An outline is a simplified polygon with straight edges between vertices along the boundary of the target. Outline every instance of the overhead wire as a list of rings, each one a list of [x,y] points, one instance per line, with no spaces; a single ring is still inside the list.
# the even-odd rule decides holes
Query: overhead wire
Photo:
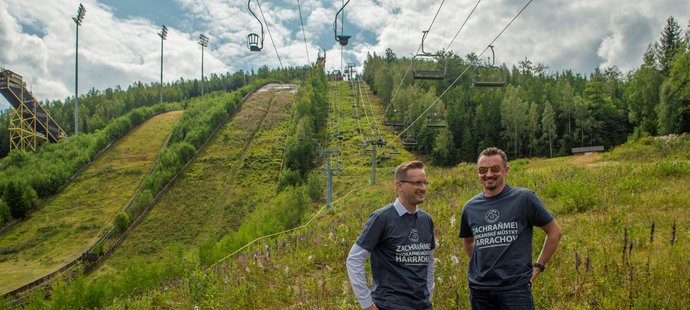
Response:
[[[411,61],[402,79],[397,88],[393,94],[391,98],[390,103],[387,107],[378,123],[380,124],[384,122],[385,117],[397,93],[404,82],[405,78],[409,72],[409,71],[413,64],[413,62]],[[458,30],[453,38],[448,45],[445,50],[449,50],[450,47],[466,24],[469,19],[473,14],[479,4],[483,0],[478,0],[477,2],[466,18],[465,20]],[[433,24],[437,17],[443,3],[442,2],[427,31],[430,31]],[[423,43],[423,41],[418,48],[416,54],[418,53]]]
[[[449,50],[451,48],[450,47],[466,24],[469,19],[472,15],[482,0],[478,0],[474,7],[468,15],[463,23],[453,38],[448,45],[445,50]]]
[[[383,123],[383,119],[391,106],[397,94],[404,82],[409,72],[412,67],[412,61],[406,70],[401,80],[393,94],[390,101],[383,114],[382,119],[378,122],[379,124]],[[429,32],[433,26],[437,17],[440,12],[442,7],[446,0],[442,0],[435,14],[435,15],[426,31]],[[414,55],[418,54],[422,47],[423,43],[422,41]]]
[[[259,0],[256,0],[256,1],[265,24],[270,38],[275,51],[279,61],[281,68],[284,68],[282,61],[277,48],[274,41],[269,27],[267,21],[265,17]]]
[[[303,20],[301,8],[300,0],[297,0],[299,13],[300,17],[301,29],[302,29],[303,37],[305,45],[306,53],[308,61],[307,64],[311,64],[306,37],[306,33],[305,33]]]
[[[465,70],[439,95],[432,104],[428,107],[412,122],[403,130],[401,132],[397,137],[399,140],[405,132],[411,128],[414,123],[415,123],[431,109],[440,99],[444,95],[450,90],[469,69],[476,66],[476,64],[469,64]],[[484,49],[479,55],[478,58],[481,58],[486,51],[495,43],[508,28],[521,14],[532,2],[534,0],[529,0],[525,5],[511,20],[488,45]]]
[[[206,274],[207,272],[218,264],[227,259],[231,257],[253,244],[261,240],[279,235],[284,234],[307,227],[328,207],[324,205],[316,212],[308,222],[302,225],[288,229],[278,232],[259,237],[253,240],[231,253],[220,259],[205,269]],[[352,192],[357,192],[370,184],[366,184],[350,190],[347,194],[332,202],[332,205],[334,205],[338,202],[348,197]]]
[[[371,99],[370,101],[369,92],[363,92],[366,96],[367,102],[373,119],[375,119],[375,115],[373,105]],[[374,122],[374,125],[371,130],[375,132],[373,133],[382,139],[381,131],[380,129],[380,125],[378,122]],[[361,98],[362,96],[362,90],[364,87],[360,84],[362,84],[360,79],[357,79],[357,84],[360,91],[359,92]]]
[[[307,227],[322,213],[326,206],[322,206],[308,222],[300,226],[285,230],[275,233],[256,238],[233,252],[227,255],[205,269],[205,272],[207,272],[221,262],[231,257],[253,244],[261,240],[275,236],[288,233],[297,230]],[[423,113],[397,136],[398,139],[420,118],[439,101],[442,96],[449,91],[469,69],[470,68],[476,66],[471,64],[463,71]],[[534,0],[529,0],[527,3],[499,33],[482,52],[479,56],[480,58],[489,48],[495,42],[532,2]],[[358,192],[365,187],[372,184],[369,183],[353,189],[342,197],[333,202],[334,205],[341,200],[346,198],[352,193],[356,191]]]

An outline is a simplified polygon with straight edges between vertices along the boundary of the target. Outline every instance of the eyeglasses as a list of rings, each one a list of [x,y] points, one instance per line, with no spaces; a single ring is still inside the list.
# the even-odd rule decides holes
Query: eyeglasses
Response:
[[[424,186],[428,186],[429,184],[429,182],[425,181],[414,181],[404,180],[400,180],[398,181],[402,183],[406,183],[419,187]]]
[[[496,173],[500,172],[502,168],[501,165],[496,164],[498,165],[486,166],[479,166],[478,169],[478,173],[482,175],[486,174],[490,169],[492,173]]]

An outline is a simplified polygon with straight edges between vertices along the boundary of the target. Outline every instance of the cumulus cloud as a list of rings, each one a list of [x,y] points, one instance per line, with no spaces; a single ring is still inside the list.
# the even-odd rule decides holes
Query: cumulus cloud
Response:
[[[165,44],[165,81],[200,78],[201,49],[197,42],[200,33],[211,38],[204,55],[204,72],[220,74],[242,70],[255,70],[260,67],[299,66],[315,62],[319,49],[327,52],[326,70],[334,70],[353,62],[360,70],[367,53],[381,54],[389,47],[399,56],[412,57],[421,43],[422,31],[429,28],[440,4],[439,0],[352,0],[345,9],[343,34],[352,36],[349,45],[343,48],[334,40],[333,22],[342,0],[300,0],[304,33],[301,28],[299,11],[296,1],[261,1],[263,16],[254,0],[251,6],[265,27],[264,51],[258,53],[250,52],[245,39],[249,33],[260,33],[260,23],[247,11],[247,1],[225,0],[175,0],[174,20],[167,16],[164,22],[151,16],[119,16],[116,9],[94,0],[84,3],[87,9],[85,20],[79,31],[79,88],[81,94],[92,88],[101,89],[118,85],[125,87],[136,81],[158,82],[160,66],[160,22],[171,28]],[[455,41],[451,40],[478,1],[474,0],[445,1],[425,42],[427,52],[448,49],[463,57],[470,53],[480,54],[493,41],[497,62],[512,66],[525,59],[548,66],[551,71],[572,70],[577,73],[588,74],[598,67],[618,66],[623,72],[638,67],[646,45],[658,39],[667,18],[673,15],[685,29],[690,12],[690,2],[670,0],[631,2],[625,0],[593,1],[546,0],[533,2],[504,32],[506,27],[528,1],[481,1]],[[3,0],[0,4],[0,64],[22,75],[39,100],[65,98],[74,94],[75,25],[71,18],[76,12],[78,1]]]

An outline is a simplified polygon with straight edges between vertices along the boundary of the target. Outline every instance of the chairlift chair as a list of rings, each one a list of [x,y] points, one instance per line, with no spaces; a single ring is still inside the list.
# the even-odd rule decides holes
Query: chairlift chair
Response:
[[[408,133],[410,134],[405,134],[403,138],[402,144],[406,146],[416,146],[417,144],[417,140],[413,133]]]
[[[386,118],[385,120],[384,118],[384,125],[392,127],[401,127],[404,125],[404,121],[400,119],[399,114],[400,114],[397,110],[393,109],[392,111],[387,113],[388,114]]]
[[[250,6],[251,0],[248,0],[247,6],[250,12],[255,18],[261,26],[261,36],[255,33],[251,33],[247,35],[247,44],[251,52],[258,52],[262,50],[263,46],[264,35],[263,24],[252,10]]]
[[[345,2],[338,12],[337,12],[335,17],[333,29],[334,29],[335,39],[342,46],[346,46],[351,36],[349,36],[343,35],[342,30],[342,24],[341,27],[341,32],[342,33],[338,34],[337,27],[338,21],[337,23],[338,17],[338,15],[343,11],[345,7],[350,1],[351,0],[347,0],[349,1]]]
[[[427,117],[426,127],[429,128],[443,128],[447,126],[443,116],[441,113],[433,113]]]
[[[420,80],[440,80],[444,79],[447,71],[447,59],[441,57],[440,53],[433,54],[429,52],[424,51],[424,41],[429,31],[423,31],[423,35],[421,45],[421,52],[412,57],[413,67],[413,78]]]
[[[504,87],[506,83],[505,78],[503,72],[500,67],[495,66],[495,53],[493,47],[493,45],[489,45],[492,53],[491,62],[486,62],[486,64],[477,66],[474,70],[474,76],[473,85],[476,87]]]

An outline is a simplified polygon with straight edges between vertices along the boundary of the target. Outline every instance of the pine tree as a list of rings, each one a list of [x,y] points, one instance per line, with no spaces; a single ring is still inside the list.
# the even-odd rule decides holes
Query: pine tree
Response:
[[[671,63],[681,45],[682,35],[681,28],[673,16],[672,16],[667,19],[667,23],[662,32],[657,49],[657,56],[662,74],[665,77],[669,76]]]
[[[543,134],[548,141],[549,145],[549,151],[550,157],[553,157],[553,141],[556,137],[556,129],[555,114],[549,101],[546,101],[542,119],[542,128]]]

